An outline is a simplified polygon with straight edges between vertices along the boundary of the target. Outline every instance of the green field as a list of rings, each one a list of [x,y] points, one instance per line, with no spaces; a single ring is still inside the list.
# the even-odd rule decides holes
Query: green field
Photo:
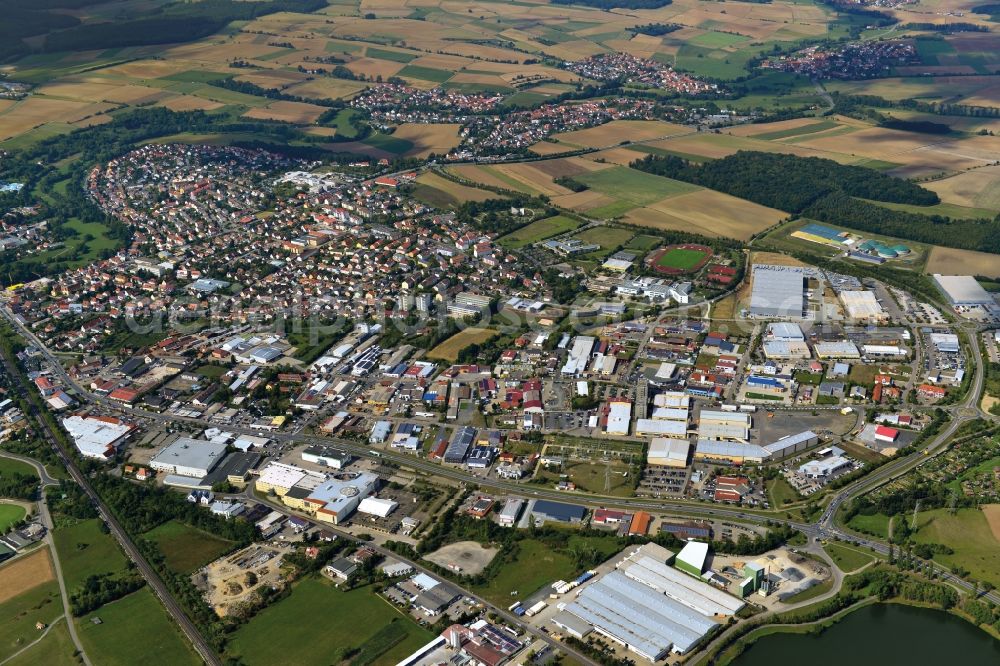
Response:
[[[345,139],[356,139],[360,131],[350,122],[354,119],[362,117],[356,109],[348,108],[339,111],[329,125],[336,128],[336,136]]]
[[[515,560],[503,567],[497,575],[487,583],[474,587],[475,592],[490,601],[500,606],[506,607],[518,599],[525,599],[541,587],[561,579],[568,580],[578,572],[574,563],[568,555],[554,551],[542,542],[529,539],[524,539],[518,542],[519,550]]]
[[[80,618],[77,623],[77,630],[85,651],[93,664],[103,666],[132,666],[139,663],[145,666],[159,666],[196,665],[202,663],[149,588],[143,588],[119,600],[103,606],[96,611]],[[101,624],[93,624],[93,618],[100,618]]]
[[[58,551],[67,589],[71,592],[83,584],[87,577],[91,575],[120,572],[125,568],[126,560],[117,543],[112,536],[101,531],[101,521],[95,518],[82,521],[70,526],[57,528],[53,533],[55,544]]]
[[[681,270],[690,270],[696,266],[705,259],[706,254],[705,251],[682,248],[671,248],[663,253],[656,261],[656,266],[666,268]]]
[[[856,531],[880,537],[884,539],[888,538],[890,518],[883,514],[879,514],[867,515],[857,514],[848,521],[847,526]]]
[[[12,525],[23,519],[26,515],[26,510],[21,506],[13,504],[0,503],[0,534],[6,533]]]
[[[853,572],[875,560],[874,556],[865,553],[853,547],[835,542],[829,542],[823,546],[825,550],[839,568],[846,573]]]
[[[681,195],[701,189],[696,186],[621,166],[609,168],[574,176],[575,180],[582,182],[595,191],[617,199],[617,203],[591,210],[587,214],[592,217],[614,217],[634,208],[647,205],[669,197]]]
[[[829,120],[819,122],[810,124],[784,130],[756,135],[752,138],[760,140],[775,140],[815,133],[827,130],[832,129],[838,126],[837,122]]]
[[[414,145],[411,141],[404,139],[396,138],[391,135],[376,133],[363,140],[363,144],[398,155],[406,152],[412,149]]]
[[[35,627],[36,622],[51,623],[63,613],[63,607],[60,598],[58,583],[53,580],[30,589],[15,597],[0,604],[0,662],[16,652],[28,643],[38,638],[39,631]],[[41,664],[45,662],[35,662]]]
[[[364,587],[345,592],[319,576],[313,576],[296,583],[291,595],[266,608],[232,635],[227,654],[250,666],[256,664],[339,664],[347,652],[355,649],[366,656],[368,663],[393,664],[412,653],[433,638],[432,634],[407,618],[386,600],[376,595],[371,587]],[[391,635],[383,629],[391,624],[394,628]],[[317,621],[323,626],[318,630]]]
[[[1000,586],[1000,544],[994,536],[982,511],[974,508],[963,508],[952,514],[946,509],[939,509],[920,513],[917,518],[917,529],[914,540],[919,543],[935,543],[948,546],[954,550],[953,554],[939,554],[934,556],[934,560],[948,567],[958,566],[968,570],[973,578],[989,582],[996,586]]]
[[[168,566],[179,573],[192,573],[232,549],[233,542],[223,539],[176,521],[169,521],[146,533],[143,537],[156,543],[163,555]]]
[[[417,58],[418,54],[398,51],[392,51],[371,46],[368,46],[366,50],[366,56],[371,58],[401,63],[408,63]],[[339,45],[335,45],[339,47],[335,50],[340,50]]]
[[[745,36],[721,32],[707,32],[690,39],[688,43],[695,44],[706,47],[715,48],[727,47],[746,42],[749,38]]]
[[[515,249],[555,236],[571,231],[579,227],[581,223],[574,219],[561,215],[535,221],[498,239],[497,242],[504,247]]]
[[[49,631],[41,641],[17,656],[5,662],[5,666],[56,666],[73,664],[77,663],[74,657],[75,647],[70,636],[66,619],[64,618],[56,621]]]
[[[778,508],[801,499],[800,494],[782,477],[778,477],[774,479],[767,481],[766,487],[772,508]]]
[[[439,83],[443,83],[452,77],[454,73],[444,70],[414,65],[405,65],[397,74],[398,77],[410,78]]]

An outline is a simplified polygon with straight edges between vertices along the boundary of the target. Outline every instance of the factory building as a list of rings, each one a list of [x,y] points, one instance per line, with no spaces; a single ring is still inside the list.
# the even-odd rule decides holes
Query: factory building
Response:
[[[675,467],[686,467],[691,446],[688,439],[657,437],[651,440],[648,451],[647,460],[648,465]]]
[[[169,474],[196,479],[200,479],[208,475],[223,459],[226,448],[226,443],[197,440],[185,437],[180,437],[155,455],[150,461],[150,467],[157,471]]]
[[[951,305],[957,307],[968,307],[982,305],[993,305],[996,300],[971,276],[949,276],[934,274],[933,279],[939,288],[946,297]]]
[[[841,291],[839,297],[848,317],[853,320],[871,323],[878,323],[887,320],[887,315],[873,292],[869,291]]]
[[[749,312],[749,317],[760,318],[802,319],[805,307],[805,271],[799,267],[760,265],[754,265],[753,270],[753,280]]]
[[[590,356],[596,342],[596,338],[589,336],[577,336],[571,349],[567,361],[561,371],[563,375],[570,376],[579,376],[583,374],[589,362]]]
[[[135,430],[137,426],[112,417],[90,416],[83,417],[76,415],[62,419],[63,426],[72,438],[78,450],[82,456],[95,459],[106,460],[115,456],[120,448]]]

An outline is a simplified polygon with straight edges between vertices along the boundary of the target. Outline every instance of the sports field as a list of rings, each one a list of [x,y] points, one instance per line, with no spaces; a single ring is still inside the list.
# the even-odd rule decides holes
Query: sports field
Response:
[[[340,663],[357,650],[351,663],[366,664],[395,664],[430,641],[433,635],[400,612],[386,600],[378,596],[371,587],[364,587],[345,592],[337,588],[329,581],[317,575],[296,583],[290,595],[265,609],[232,635],[226,654],[248,665]],[[323,624],[322,631],[317,631],[317,620]],[[336,620],[350,617],[350,623]]]
[[[680,246],[667,247],[653,259],[652,264],[654,268],[673,273],[686,272],[701,266],[711,255],[711,249],[706,247]]]
[[[104,666],[131,666],[137,664],[152,666],[195,666],[202,663],[153,593],[147,586],[80,618],[77,622],[77,631],[86,652],[92,663]],[[100,624],[93,623],[92,618],[100,618]]]
[[[179,573],[191,573],[228,552],[234,546],[233,542],[219,538],[211,534],[176,521],[169,521],[146,533],[143,537],[156,543],[164,557],[168,567]]]
[[[27,511],[22,507],[15,504],[0,503],[0,534],[4,534],[11,526],[25,517]]]
[[[481,343],[495,336],[497,332],[491,329],[471,327],[462,330],[430,350],[427,354],[428,358],[454,362],[457,358],[459,351],[474,343]]]
[[[580,226],[580,221],[561,215],[556,216],[535,221],[511,233],[499,238],[497,242],[503,246],[511,249],[515,249],[571,231]]]

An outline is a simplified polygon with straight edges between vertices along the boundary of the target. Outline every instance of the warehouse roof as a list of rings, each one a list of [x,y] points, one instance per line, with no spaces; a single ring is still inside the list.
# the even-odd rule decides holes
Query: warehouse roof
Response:
[[[154,466],[159,465],[171,467],[182,467],[200,470],[206,470],[206,474],[221,462],[226,447],[225,443],[220,443],[194,439],[185,437],[180,437],[158,453],[150,460],[150,464]]]

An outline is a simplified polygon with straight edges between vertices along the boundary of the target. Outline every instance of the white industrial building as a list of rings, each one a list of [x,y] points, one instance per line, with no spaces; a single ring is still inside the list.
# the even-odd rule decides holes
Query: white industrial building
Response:
[[[839,296],[848,317],[853,320],[873,323],[883,321],[888,317],[872,291],[841,291]]]
[[[659,407],[678,408],[688,410],[690,403],[690,396],[682,392],[672,391],[656,394],[653,399],[654,406]]]
[[[631,402],[625,401],[616,401],[610,403],[607,417],[606,428],[606,433],[610,435],[618,435],[623,436],[628,435],[630,427],[632,408]]]
[[[315,513],[317,519],[335,524],[339,524],[353,513],[358,507],[363,498],[376,491],[380,478],[373,473],[341,474],[325,480],[315,487],[303,501],[305,507]]]
[[[577,336],[575,339],[567,360],[561,371],[563,375],[574,376],[580,376],[586,370],[590,357],[592,351],[596,342],[596,338],[589,336]]]
[[[647,464],[674,467],[686,467],[691,446],[690,441],[686,439],[674,438],[656,437],[651,440],[647,455]]]
[[[801,328],[798,324],[782,322],[769,324],[766,330],[765,339],[768,340],[783,341],[787,342],[804,341],[805,337]]]
[[[676,421],[645,418],[647,419],[637,419],[635,423],[635,435],[640,436],[683,437],[687,435],[687,421]]]
[[[851,461],[841,456],[834,456],[832,457],[810,461],[801,465],[798,469],[799,474],[811,478],[826,478],[837,472],[850,467]]]
[[[761,265],[755,265],[752,272],[753,280],[748,316],[756,318],[802,319],[805,307],[805,270],[800,267]]]
[[[961,307],[968,307],[982,305],[991,305],[995,303],[994,298],[971,276],[949,276],[934,274],[933,278],[952,306]]]
[[[552,621],[575,637],[585,635],[589,629],[621,645],[650,661],[658,661],[671,652],[684,655],[700,644],[722,619],[743,607],[743,602],[667,565],[674,553],[653,544],[645,544],[628,555],[614,570],[584,586],[573,601],[560,606],[561,611]]]
[[[819,440],[817,435],[811,431],[805,431],[797,434],[786,436],[770,444],[764,445],[763,448],[767,451],[771,458],[778,459],[799,452],[817,444]]]
[[[226,449],[226,444],[219,442],[204,441],[185,437],[180,437],[155,455],[150,461],[150,467],[163,473],[198,479],[204,478],[220,463],[224,456]]]
[[[944,353],[958,353],[960,349],[959,339],[956,333],[931,333],[929,337],[931,342],[937,351]]]
[[[805,359],[810,357],[811,353],[808,345],[802,341],[769,340],[763,342],[762,348],[766,358],[771,359]]]
[[[360,503],[357,508],[357,512],[385,518],[391,514],[398,506],[398,502],[388,499],[381,499],[373,497],[365,497]]]
[[[106,460],[115,456],[120,448],[135,429],[135,426],[112,417],[100,417],[90,416],[84,417],[73,415],[62,420],[63,426],[73,439],[76,446],[82,456],[95,459]]]

